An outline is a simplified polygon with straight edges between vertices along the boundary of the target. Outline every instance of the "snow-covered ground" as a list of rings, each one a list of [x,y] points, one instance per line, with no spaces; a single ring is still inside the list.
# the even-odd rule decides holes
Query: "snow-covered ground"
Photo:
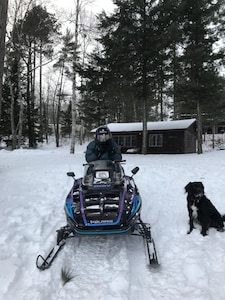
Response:
[[[74,171],[78,177],[83,176],[83,167],[85,146],[77,146],[75,155],[69,155],[69,146],[66,145],[57,149],[50,145],[33,150],[0,151],[0,300],[54,300],[58,299],[79,300],[83,299],[104,300],[225,300],[225,234],[210,228],[209,236],[203,238],[198,227],[188,236],[188,218],[184,186],[190,181],[203,181],[207,195],[221,213],[225,213],[225,151],[208,151],[201,155],[194,154],[178,155],[146,155],[128,154],[123,156],[126,161],[125,170],[128,175],[133,167],[139,166],[140,170],[135,179],[143,198],[142,217],[143,221],[150,222],[160,261],[160,267],[151,269],[147,266],[144,246],[141,238],[133,236],[86,236],[69,240],[49,270],[41,271],[37,269],[35,263],[38,254],[45,254],[54,243],[56,229],[65,224],[65,217],[63,208],[66,195],[72,184],[72,179],[66,176],[66,171]],[[73,275],[73,279],[64,286],[61,278],[62,267]]]

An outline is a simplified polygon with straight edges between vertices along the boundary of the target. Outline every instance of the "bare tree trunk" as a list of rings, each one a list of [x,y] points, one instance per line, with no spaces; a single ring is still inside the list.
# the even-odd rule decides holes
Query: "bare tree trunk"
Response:
[[[142,154],[147,154],[147,68],[146,70],[147,66],[146,53],[145,55],[146,49],[146,3],[144,0],[143,19],[143,55],[142,78],[142,98],[143,106],[142,104],[143,116],[143,120],[142,147]]]
[[[0,119],[1,121],[2,102],[2,94],[3,76],[4,63],[5,49],[5,40],[6,28],[7,16],[8,4],[8,0],[1,0],[0,5]]]
[[[22,144],[22,138],[23,120],[23,115],[24,106],[22,92],[21,86],[22,82],[21,81],[20,64],[19,63],[18,70],[18,75],[17,73],[18,79],[18,94],[19,112],[19,118],[16,130],[17,136],[17,144],[18,148],[20,148]]]
[[[15,97],[12,85],[12,83],[10,80],[10,85],[9,83],[11,101],[10,110],[11,127],[12,141],[12,150],[16,149],[16,142],[17,144],[16,137],[15,120],[14,121],[15,117],[14,109],[15,107]]]
[[[80,132],[79,130],[80,135],[79,133],[80,140],[80,144],[81,146],[84,142],[85,132],[84,123],[85,122],[81,121]]]
[[[80,0],[76,0],[76,9],[75,28],[75,37],[73,53],[73,80],[72,103],[71,109],[72,117],[72,123],[71,136],[71,140],[70,153],[73,154],[75,153],[75,147],[76,129],[76,106],[77,102],[76,95],[76,75],[77,69],[76,71],[77,57],[78,37],[78,26],[79,26],[78,22],[80,10]]]
[[[143,100],[143,107],[142,105],[143,111],[143,129],[142,146],[142,154],[147,154],[147,112],[146,114],[147,108],[147,102],[145,97]]]
[[[202,154],[203,150],[202,149],[202,116],[200,104],[199,98],[197,101],[197,143],[198,147],[197,148],[197,152],[198,154]]]
[[[48,133],[49,121],[48,123],[49,117],[49,89],[50,89],[48,85],[47,96],[47,98],[46,103],[44,103],[43,107],[44,111],[44,131],[45,135],[46,143],[48,143]]]
[[[180,112],[179,105],[177,101],[177,65],[176,67],[177,63],[176,47],[176,43],[174,43],[173,46],[173,111],[173,119],[176,120],[180,118]]]
[[[19,113],[19,118],[17,128],[18,128],[17,133],[18,131],[18,136],[17,134],[18,139],[17,144],[18,142],[18,148],[20,148],[22,144],[22,136],[23,120],[23,112],[24,108],[22,96],[21,91],[20,85],[21,81],[20,82],[20,77],[18,74],[19,90],[19,97],[18,99],[20,104]]]
[[[23,114],[23,103],[21,90],[20,83],[21,85],[20,72],[18,72],[18,93],[19,113],[19,118],[17,126],[16,127],[15,120],[15,95],[11,80],[9,80],[9,85],[11,101],[10,110],[11,127],[12,143],[12,150],[17,149],[15,148],[20,148],[22,143],[21,141],[22,139],[22,134]],[[9,74],[8,77],[9,78],[10,78]]]
[[[60,126],[60,119],[61,107],[61,103],[63,92],[62,94],[63,89],[62,87],[63,83],[64,71],[64,63],[61,68],[60,78],[59,89],[58,94],[55,96],[58,96],[58,100],[56,114],[54,112],[54,125],[55,135],[56,143],[56,147],[59,147],[60,131],[59,124]],[[57,86],[56,89],[57,91]]]
[[[40,127],[39,140],[42,144],[43,140],[43,109],[42,92],[42,43],[41,41],[40,48],[40,65],[39,82],[39,103],[40,107],[39,112],[39,119]]]
[[[31,77],[32,79],[31,64],[31,46],[30,44],[29,50],[27,68],[27,82],[26,93],[27,111],[27,120],[29,144],[29,146],[31,149],[34,145],[33,134],[32,115],[31,95],[31,90],[32,82]]]
[[[160,100],[160,121],[163,121],[164,119],[164,115],[163,110],[164,106],[163,103],[164,105],[163,100],[163,82],[161,82],[159,89],[160,96],[159,94]]]
[[[55,135],[56,141],[56,147],[59,147],[59,140],[60,136],[59,127],[60,118],[61,102],[61,93],[59,93],[58,98],[58,103],[57,107],[56,120]]]
[[[212,147],[214,150],[215,146],[215,135],[216,129],[215,122],[213,119],[212,126]]]

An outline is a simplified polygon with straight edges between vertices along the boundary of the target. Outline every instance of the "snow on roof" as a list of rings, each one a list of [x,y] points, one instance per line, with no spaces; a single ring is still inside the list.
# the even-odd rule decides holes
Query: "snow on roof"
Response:
[[[182,129],[186,129],[196,121],[196,119],[187,119],[185,120],[166,121],[152,122],[147,122],[147,129],[150,130],[163,130]],[[111,123],[107,125],[111,132],[123,132],[138,131],[142,131],[143,129],[143,123],[141,122],[138,122],[134,123]]]

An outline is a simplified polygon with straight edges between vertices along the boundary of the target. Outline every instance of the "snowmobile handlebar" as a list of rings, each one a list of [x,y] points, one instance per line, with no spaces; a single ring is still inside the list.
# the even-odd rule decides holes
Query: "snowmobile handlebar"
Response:
[[[67,172],[67,176],[75,178],[75,173],[73,172]]]
[[[126,160],[112,160],[112,162],[117,163],[126,163]],[[93,166],[93,162],[88,162],[90,163],[84,163],[83,166]]]

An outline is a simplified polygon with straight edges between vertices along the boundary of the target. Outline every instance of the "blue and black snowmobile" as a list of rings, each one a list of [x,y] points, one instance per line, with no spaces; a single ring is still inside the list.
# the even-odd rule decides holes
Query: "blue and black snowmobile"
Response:
[[[154,241],[151,236],[150,225],[145,223],[141,220],[140,215],[142,201],[137,187],[134,181],[133,176],[139,171],[139,167],[133,168],[131,176],[126,176],[120,162],[107,160],[98,160],[84,165],[85,169],[83,178],[76,179],[73,171],[66,174],[74,179],[74,183],[66,199],[64,207],[67,221],[67,225],[57,230],[57,243],[45,258],[39,254],[36,261],[37,268],[43,270],[48,269],[58,253],[64,245],[68,238],[84,235],[119,234],[130,234],[144,237],[143,238],[146,246],[148,259],[150,264],[158,264],[158,260],[155,247]]]

